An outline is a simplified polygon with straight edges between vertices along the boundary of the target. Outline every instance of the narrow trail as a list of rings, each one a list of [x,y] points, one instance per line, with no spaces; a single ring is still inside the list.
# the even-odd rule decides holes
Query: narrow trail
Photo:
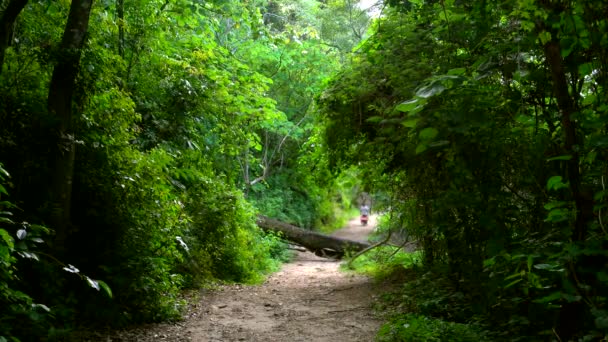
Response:
[[[254,286],[232,285],[221,287],[203,294],[194,306],[186,320],[177,324],[159,324],[129,331],[123,331],[120,335],[105,341],[192,341],[203,342],[256,341],[300,341],[365,342],[372,341],[381,323],[372,313],[375,286],[369,278],[339,271],[340,261],[320,258],[309,252],[298,252],[295,260],[282,266],[282,270],[270,276],[264,284]],[[335,232],[334,236],[356,240],[366,241],[376,222],[372,215],[369,226],[362,227],[357,220],[351,220],[347,227]]]

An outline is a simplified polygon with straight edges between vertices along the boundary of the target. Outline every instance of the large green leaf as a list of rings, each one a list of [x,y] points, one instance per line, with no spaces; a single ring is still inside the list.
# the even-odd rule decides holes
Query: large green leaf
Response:
[[[555,292],[541,298],[534,300],[535,303],[547,303],[555,301],[561,299],[562,295],[563,294],[559,291],[555,291]]]
[[[438,134],[439,133],[438,130],[432,127],[427,127],[420,131],[419,136],[420,139],[424,141],[428,141],[434,139]]]
[[[560,176],[556,175],[549,178],[547,182],[547,189],[550,190],[557,190],[568,187],[568,185],[562,181],[562,176]]]
[[[466,72],[466,68],[453,68],[455,69],[451,69],[446,73],[449,75],[462,75]]]
[[[419,105],[419,103],[418,99],[412,99],[414,100],[406,101],[396,106],[395,110],[402,112],[408,112],[415,108]]]
[[[14,240],[6,230],[0,228],[0,236],[7,246],[12,249],[14,246]]]
[[[446,88],[441,82],[437,81],[436,81],[426,86],[421,87],[416,93],[417,96],[423,98],[428,98],[439,94],[443,92]]]
[[[572,155],[561,155],[563,156],[559,156],[548,158],[547,161],[553,161],[557,160],[562,161],[567,161],[572,159]]]
[[[98,280],[97,281],[97,282],[101,288],[105,291],[107,295],[111,298],[113,297],[113,294],[111,289],[104,281]]]
[[[427,144],[421,143],[416,147],[415,152],[417,154],[419,154],[423,152],[428,148]]]
[[[402,125],[409,128],[413,128],[416,127],[417,124],[420,119],[418,118],[410,118],[412,119],[408,119],[401,121],[401,123]]]

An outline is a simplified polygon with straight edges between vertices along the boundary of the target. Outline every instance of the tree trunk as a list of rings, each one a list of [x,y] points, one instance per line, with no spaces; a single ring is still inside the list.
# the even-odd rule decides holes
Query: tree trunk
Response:
[[[357,252],[369,247],[370,245],[366,243],[333,237],[303,229],[274,219],[259,215],[257,221],[259,227],[267,231],[282,233],[285,239],[292,241],[305,247],[319,256],[340,258],[348,251],[353,252]]]
[[[11,45],[11,37],[13,33],[13,27],[16,20],[18,16],[23,9],[27,5],[28,0],[9,0],[8,4],[3,12],[0,12],[0,75],[2,71],[6,48]]]
[[[79,69],[81,50],[84,44],[93,0],[72,0],[69,15],[60,46],[61,56],[53,71],[48,98],[48,109],[51,114],[56,116],[58,123],[57,130],[58,144],[55,157],[55,170],[52,183],[52,200],[54,205],[51,222],[56,232],[55,247],[60,254],[64,251],[70,220],[72,181],[75,155],[75,137],[72,128],[72,100],[74,92],[76,79]]]
[[[552,31],[552,39],[543,46],[546,60],[551,74],[554,94],[561,116],[561,124],[564,134],[565,141],[564,150],[573,157],[567,161],[567,170],[571,193],[575,204],[575,217],[574,228],[571,235],[571,239],[576,242],[584,241],[587,236],[587,223],[590,218],[588,213],[593,211],[585,210],[586,202],[581,187],[581,177],[579,169],[579,156],[577,144],[576,123],[572,117],[577,109],[574,99],[569,90],[564,61],[561,55],[561,46],[556,33]],[[585,319],[585,305],[581,302],[570,302],[563,305],[560,310],[556,331],[564,341],[573,339],[582,323]],[[579,286],[579,281],[576,272],[580,259],[571,262],[568,276],[580,294],[585,292]],[[553,8],[545,2],[549,9],[556,12],[563,11],[565,8]]]
[[[588,218],[585,217],[584,202],[584,198],[581,191],[581,178],[579,170],[579,156],[576,146],[577,142],[576,133],[576,124],[571,117],[575,111],[574,102],[568,91],[568,85],[562,58],[560,45],[558,41],[553,40],[544,45],[545,55],[551,72],[554,91],[558,107],[561,113],[561,123],[565,138],[565,143],[564,148],[572,157],[568,162],[568,179],[576,208],[575,228],[572,235],[573,241],[582,241],[586,236],[586,225]]]
[[[119,35],[118,48],[119,56],[124,59],[124,28],[125,24],[124,15],[124,0],[117,0],[117,16]]]

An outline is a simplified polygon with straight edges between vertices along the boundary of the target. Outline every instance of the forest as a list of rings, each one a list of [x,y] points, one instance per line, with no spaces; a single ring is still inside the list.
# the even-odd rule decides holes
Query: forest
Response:
[[[414,242],[421,257],[413,263],[394,258],[394,253],[375,259],[375,267],[392,274],[400,290],[385,296],[391,313],[378,333],[378,341],[599,341],[608,339],[608,81],[608,2],[597,0],[386,0],[377,2],[346,0],[38,0],[0,0],[0,341],[68,341],[76,329],[119,328],[141,323],[177,321],[187,304],[183,292],[220,283],[258,284],[290,258],[282,236],[263,231],[257,224],[258,214],[306,229],[326,232],[341,227],[357,206],[357,195],[369,191],[382,218],[378,233]]]

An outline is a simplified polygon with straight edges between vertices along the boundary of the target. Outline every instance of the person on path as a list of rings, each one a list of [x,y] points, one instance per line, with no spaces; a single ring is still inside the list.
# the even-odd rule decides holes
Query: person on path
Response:
[[[360,214],[363,216],[368,216],[370,213],[370,207],[365,204],[363,204],[360,208]]]

